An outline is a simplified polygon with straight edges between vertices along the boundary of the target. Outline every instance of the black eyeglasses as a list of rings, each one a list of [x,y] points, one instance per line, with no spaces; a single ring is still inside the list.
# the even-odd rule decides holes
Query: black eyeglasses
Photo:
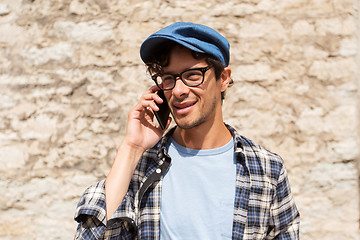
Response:
[[[187,86],[191,87],[195,87],[200,85],[204,82],[204,78],[205,72],[212,68],[212,66],[208,66],[206,67],[200,68],[196,68],[188,69],[182,72],[177,74],[165,73],[161,75],[156,74],[152,76],[152,78],[155,82],[158,87],[163,90],[171,90],[175,87],[177,79],[178,78],[180,78],[183,83]]]

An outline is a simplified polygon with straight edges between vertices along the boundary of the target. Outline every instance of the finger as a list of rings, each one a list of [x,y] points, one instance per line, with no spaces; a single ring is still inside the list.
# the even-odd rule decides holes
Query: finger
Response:
[[[143,111],[144,109],[149,108],[153,110],[154,111],[158,111],[159,109],[156,103],[159,104],[163,103],[163,99],[159,97],[155,92],[161,89],[158,86],[154,85],[147,91],[142,95],[138,103],[135,107],[135,109],[139,111]]]
[[[154,93],[146,93],[148,94],[144,94],[141,98],[141,100],[151,100],[156,102],[160,104],[163,102],[163,99],[158,96],[158,94]]]
[[[158,111],[159,109],[159,108],[153,100],[142,100],[136,105],[135,109],[139,110],[140,111],[147,110]]]
[[[150,87],[149,92],[154,93],[160,90],[160,88],[156,85],[154,85]]]
[[[163,103],[164,101],[165,100],[161,98],[161,97],[156,94],[146,94],[141,98],[140,102],[145,102],[143,103],[147,102],[147,106],[149,106],[149,104],[154,105],[152,103],[157,104],[159,105]],[[156,109],[155,111],[159,110],[158,109],[158,107],[154,108]],[[151,103],[149,102],[153,102]]]

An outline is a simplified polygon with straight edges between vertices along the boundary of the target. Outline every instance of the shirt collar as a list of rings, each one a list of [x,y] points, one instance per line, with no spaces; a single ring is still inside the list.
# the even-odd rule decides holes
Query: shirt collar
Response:
[[[234,128],[227,124],[225,124],[228,129],[230,132],[234,140],[234,152],[243,152],[243,147],[242,138],[237,132]],[[160,141],[160,145],[158,149],[158,154],[163,154],[167,155],[167,144],[175,129],[176,129],[176,125],[175,127],[171,128],[162,138]]]
[[[243,142],[241,135],[239,135],[237,131],[234,128],[227,124],[225,124],[228,129],[232,135],[232,136],[234,140],[234,152],[244,152],[243,145],[242,140]]]

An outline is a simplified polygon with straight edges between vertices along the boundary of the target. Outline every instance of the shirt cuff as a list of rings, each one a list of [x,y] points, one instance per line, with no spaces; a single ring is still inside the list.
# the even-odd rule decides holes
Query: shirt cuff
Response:
[[[106,226],[106,216],[105,193],[105,180],[103,180],[92,185],[87,189],[85,191],[80,199],[79,203],[78,203],[74,219],[78,222],[85,222],[89,216],[94,217]]]
[[[131,190],[131,185],[121,204],[107,222],[106,217],[106,212],[105,189],[105,179],[92,185],[87,189],[85,191],[80,199],[79,203],[78,203],[74,219],[78,222],[85,222],[90,217],[94,217],[105,226],[109,227],[116,223],[120,222],[124,220],[130,228],[136,228],[136,219],[134,207],[134,197]]]

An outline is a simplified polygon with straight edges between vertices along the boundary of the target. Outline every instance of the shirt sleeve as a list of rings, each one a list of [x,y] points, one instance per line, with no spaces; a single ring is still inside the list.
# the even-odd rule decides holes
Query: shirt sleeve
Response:
[[[122,203],[108,221],[106,219],[105,187],[105,180],[102,180],[86,189],[79,201],[76,211],[74,219],[79,223],[76,232],[75,239],[112,239],[121,237],[121,239],[132,239],[134,234],[136,233],[135,217],[133,200],[133,196],[130,185],[129,189]]]
[[[299,238],[300,215],[295,204],[291,191],[289,182],[287,177],[287,173],[284,167],[283,167],[279,176],[278,183],[275,190],[273,202],[271,209],[271,213],[270,226],[268,237],[271,239],[282,240],[298,240]]]

